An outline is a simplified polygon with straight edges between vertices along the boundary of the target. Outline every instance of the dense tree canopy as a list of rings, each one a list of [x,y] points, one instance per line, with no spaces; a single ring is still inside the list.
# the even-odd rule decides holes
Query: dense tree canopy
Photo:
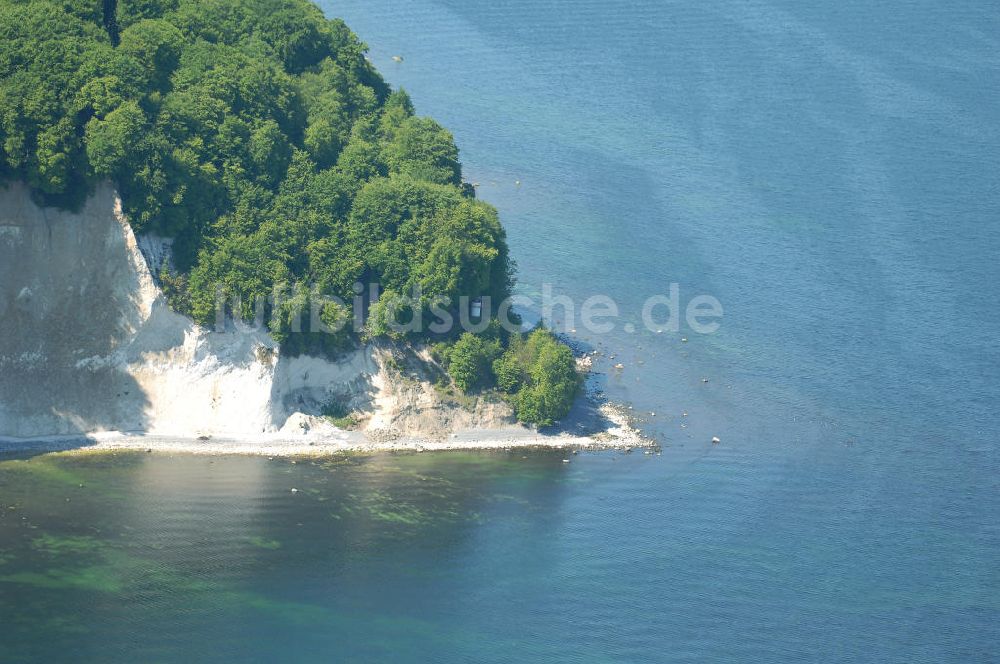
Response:
[[[569,347],[561,343],[546,329],[537,329],[525,337],[515,336],[511,339],[506,352],[492,364],[498,388],[509,397],[520,420],[545,426],[553,424],[568,413],[579,387],[580,380],[575,367],[575,362]]]
[[[493,382],[493,362],[502,354],[502,347],[498,340],[466,332],[460,337],[455,344],[446,350],[446,359],[448,367],[448,371],[456,385],[465,392],[492,386]]]
[[[272,331],[285,345],[304,352],[316,347],[315,330],[301,329],[295,309],[315,303],[314,290],[350,301],[356,281],[377,283],[389,293],[422,292],[421,307],[441,297],[490,296],[497,303],[509,293],[511,274],[504,231],[493,208],[475,200],[464,183],[453,135],[429,118],[417,117],[406,93],[392,91],[364,57],[365,45],[339,20],[329,20],[309,1],[295,0],[0,0],[0,179],[23,179],[44,204],[78,206],[98,180],[113,179],[121,193],[124,210],[135,229],[174,237],[173,265],[162,277],[171,304],[207,324],[215,319],[218,287],[235,317],[251,317],[256,301],[282,291],[287,299],[269,304]],[[463,390],[493,382],[490,357],[460,370]],[[525,398],[517,407],[542,423],[554,409]],[[345,312],[336,304],[318,303],[322,322],[343,322]],[[526,367],[521,380],[526,389],[544,382]],[[569,379],[561,374],[551,379],[560,385]],[[543,363],[532,354],[532,368]],[[459,345],[479,344],[464,338]]]
[[[439,346],[438,351],[455,385],[465,392],[496,388],[513,406],[519,420],[541,426],[552,425],[567,415],[580,386],[580,377],[576,370],[575,361],[569,347],[562,343],[547,329],[538,328],[528,334],[504,334],[496,324],[492,324],[484,333],[477,335],[465,333],[453,344]]]

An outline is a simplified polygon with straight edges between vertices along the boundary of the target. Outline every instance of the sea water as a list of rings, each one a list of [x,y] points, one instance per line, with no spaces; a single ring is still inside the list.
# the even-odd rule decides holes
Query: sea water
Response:
[[[97,661],[898,661],[989,661],[997,659],[1000,613],[999,354],[1000,296],[1000,11],[995,3],[726,1],[672,2],[348,0],[323,3],[328,15],[342,17],[370,46],[370,58],[393,85],[407,88],[417,108],[455,132],[467,179],[500,211],[519,270],[518,293],[539,302],[546,284],[578,303],[599,293],[614,298],[622,312],[613,332],[595,335],[561,313],[551,322],[582,347],[598,350],[592,386],[631,408],[643,430],[662,444],[662,455],[537,453],[420,455],[318,462],[146,455],[4,462],[0,467],[0,660],[56,658]],[[645,329],[642,303],[678,283],[682,304],[702,293],[719,299],[725,314],[715,334]]]

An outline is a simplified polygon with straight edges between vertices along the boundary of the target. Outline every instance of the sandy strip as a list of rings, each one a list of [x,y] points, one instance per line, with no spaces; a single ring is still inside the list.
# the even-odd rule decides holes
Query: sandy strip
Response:
[[[499,429],[470,429],[457,432],[442,441],[407,437],[374,439],[359,431],[330,430],[310,432],[295,436],[280,433],[243,435],[230,437],[212,436],[194,437],[161,433],[152,434],[119,432],[106,432],[83,435],[30,438],[0,437],[0,454],[65,452],[72,453],[100,453],[122,451],[184,454],[282,456],[322,456],[404,451],[416,452],[454,450],[500,450],[532,448],[567,449],[620,449],[657,447],[654,442],[643,438],[622,413],[607,411],[607,416],[615,425],[597,436],[576,436],[564,433],[544,434],[522,427]]]
[[[144,435],[120,433],[103,433],[86,436],[32,439],[0,439],[0,454],[65,452],[78,453],[100,453],[120,451],[220,455],[293,456],[325,456],[345,454],[409,451],[416,452],[454,450],[504,450],[517,448],[588,449],[615,449],[648,446],[642,441],[630,442],[617,438],[602,439],[564,435],[512,435],[508,432],[472,431],[460,433],[441,441],[402,438],[394,440],[372,441],[360,435],[337,438],[304,436],[298,439],[260,437],[195,439],[160,435]]]

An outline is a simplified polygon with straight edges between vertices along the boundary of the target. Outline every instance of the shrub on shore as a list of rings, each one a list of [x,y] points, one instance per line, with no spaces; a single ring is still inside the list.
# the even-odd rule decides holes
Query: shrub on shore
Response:
[[[505,349],[499,339],[465,333],[452,345],[438,350],[456,386],[465,393],[496,388],[512,406],[520,421],[541,426],[552,425],[567,415],[580,385],[580,379],[571,350],[546,329],[540,327],[527,335],[518,334],[510,335]]]

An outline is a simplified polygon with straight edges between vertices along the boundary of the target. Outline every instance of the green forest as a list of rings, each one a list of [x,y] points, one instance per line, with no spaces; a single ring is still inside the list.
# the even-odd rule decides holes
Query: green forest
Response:
[[[497,389],[510,401],[522,421],[545,425],[565,417],[579,383],[570,351],[544,329],[525,336],[491,325],[483,335],[396,333],[386,320],[412,317],[414,311],[383,306],[398,294],[421,293],[413,308],[480,297],[496,305],[511,292],[513,273],[504,232],[494,208],[476,199],[472,187],[465,182],[453,135],[431,118],[417,116],[406,92],[393,91],[365,58],[366,47],[340,20],[327,18],[314,4],[301,0],[0,0],[0,180],[24,180],[40,203],[72,209],[81,205],[98,181],[111,180],[119,190],[126,215],[135,230],[173,238],[173,266],[160,274],[170,305],[205,325],[215,321],[218,287],[235,317],[252,318],[256,301],[269,301],[267,316],[272,333],[289,353],[330,353],[364,337],[419,336],[440,346],[456,385],[465,391]],[[297,324],[315,292],[352,302],[355,283],[377,283],[384,294],[370,309],[364,329],[330,334]],[[350,316],[342,305],[325,300],[318,304],[324,325],[335,328]],[[482,311],[487,319],[496,314],[494,305]]]

